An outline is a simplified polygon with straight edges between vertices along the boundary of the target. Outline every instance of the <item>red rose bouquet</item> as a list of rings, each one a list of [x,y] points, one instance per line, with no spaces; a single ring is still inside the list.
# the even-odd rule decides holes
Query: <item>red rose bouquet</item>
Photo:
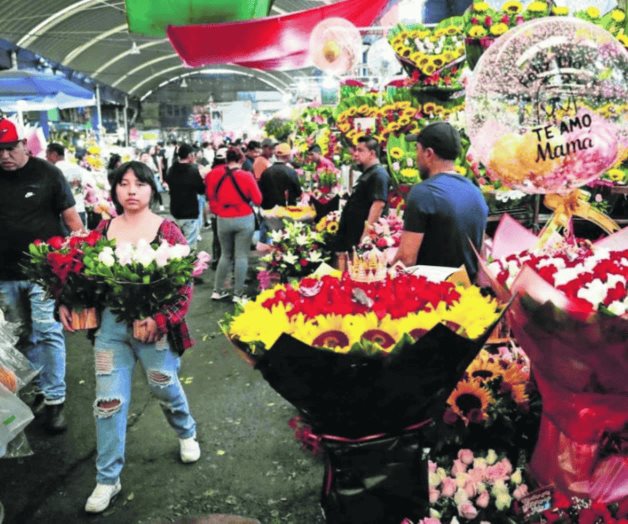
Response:
[[[628,364],[626,353],[628,341],[628,316],[625,311],[628,257],[625,250],[628,232],[626,228],[592,245],[582,245],[539,253],[535,249],[538,238],[510,218],[504,217],[493,238],[493,257],[500,262],[483,263],[483,268],[496,292],[504,299],[514,296],[509,318],[514,335],[530,359],[543,404],[543,412],[538,442],[529,467],[540,484],[552,484],[564,495],[591,498],[594,502],[611,503],[627,496],[628,456],[612,443],[623,440],[628,422],[626,407]]]
[[[112,245],[112,241],[107,240],[101,233],[93,231],[88,234],[76,234],[65,238],[58,236],[50,238],[45,242],[38,239],[29,246],[29,261],[24,270],[28,278],[40,284],[56,301],[69,307],[72,312],[72,324],[75,329],[87,329],[97,327],[96,307],[101,303],[105,290],[104,282],[86,273],[85,258],[96,256],[106,247]]]

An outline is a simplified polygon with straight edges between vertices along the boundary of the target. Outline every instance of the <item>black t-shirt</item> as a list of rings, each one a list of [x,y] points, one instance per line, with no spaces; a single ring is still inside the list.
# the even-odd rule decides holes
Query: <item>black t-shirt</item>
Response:
[[[38,239],[47,240],[51,237],[63,234],[60,213],[76,205],[71,189],[62,172],[50,163],[38,158],[30,158],[25,166],[15,171],[6,171],[0,168],[0,280],[20,280],[24,278],[20,266],[25,262],[29,244]]]
[[[271,209],[275,206],[295,205],[297,197],[301,195],[302,191],[296,171],[285,163],[277,162],[265,170],[262,174],[259,181],[259,187],[263,198],[261,207],[264,209]]]
[[[357,181],[349,198],[342,211],[335,247],[336,251],[348,251],[358,244],[372,205],[375,201],[382,201],[387,202],[390,177],[385,167],[380,164],[375,164],[364,171]]]
[[[488,207],[479,189],[471,181],[459,175],[442,173],[432,176],[427,180],[414,186],[408,195],[404,217],[404,230],[424,234],[423,240],[418,255],[416,264],[454,267],[458,267],[464,263],[471,278],[477,274],[477,259],[470,245],[469,239],[479,252],[487,222]]]
[[[205,186],[197,166],[193,164],[179,162],[174,164],[169,168],[165,180],[169,187],[170,195],[170,209],[172,216],[176,219],[194,219],[199,217],[198,196],[205,193]]]

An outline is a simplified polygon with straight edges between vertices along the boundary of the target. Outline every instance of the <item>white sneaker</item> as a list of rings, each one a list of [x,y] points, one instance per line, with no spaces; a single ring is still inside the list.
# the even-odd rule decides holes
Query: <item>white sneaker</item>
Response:
[[[222,291],[214,291],[211,295],[211,300],[221,300],[228,297],[229,295],[229,293]]]
[[[243,305],[247,303],[250,299],[245,295],[233,295],[232,302],[236,304]]]
[[[114,485],[102,484],[98,483],[92,493],[87,500],[85,507],[85,511],[89,513],[101,513],[107,508],[112,500],[121,490],[121,484],[118,479]]]
[[[186,439],[179,439],[180,451],[180,458],[183,463],[192,463],[198,461],[200,457],[200,447],[194,436]]]

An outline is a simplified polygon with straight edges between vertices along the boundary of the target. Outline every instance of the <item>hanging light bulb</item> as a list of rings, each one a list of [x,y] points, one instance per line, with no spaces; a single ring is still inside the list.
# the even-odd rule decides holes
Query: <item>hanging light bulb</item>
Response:
[[[185,78],[183,78],[181,82],[180,87],[185,88],[189,87],[188,86],[188,85]]]
[[[129,54],[136,55],[142,54],[140,49],[135,41],[133,41]]]

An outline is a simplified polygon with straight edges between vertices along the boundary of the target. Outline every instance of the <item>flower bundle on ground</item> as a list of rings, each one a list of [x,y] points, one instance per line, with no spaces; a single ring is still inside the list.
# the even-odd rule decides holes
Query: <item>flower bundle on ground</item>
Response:
[[[457,454],[457,458],[439,463],[429,461],[429,478],[430,517],[420,520],[418,524],[435,524],[459,522],[495,522],[511,523],[520,522],[521,518],[516,509],[516,502],[528,495],[528,487],[523,478],[522,469],[512,464],[508,458],[491,449],[484,453],[473,452],[469,449],[460,449]]]
[[[29,260],[25,268],[25,273],[28,278],[40,284],[50,296],[74,309],[81,309],[93,307],[99,305],[102,299],[105,288],[103,282],[89,272],[88,261],[96,257],[101,253],[111,249],[113,242],[108,240],[99,232],[93,231],[88,234],[78,234],[67,237],[56,236],[45,241],[37,240],[29,246]]]
[[[229,321],[228,335],[247,345],[252,353],[270,349],[282,334],[287,334],[306,344],[339,353],[356,352],[360,354],[383,355],[393,353],[405,345],[418,340],[439,323],[449,324],[453,330],[470,339],[478,338],[499,316],[501,308],[495,299],[483,295],[477,287],[464,288],[448,282],[434,283],[422,277],[404,274],[387,278],[384,282],[363,283],[352,281],[347,274],[340,278],[325,276],[319,279],[307,278],[296,284],[281,285],[261,293],[256,300],[246,303],[241,311]]]

